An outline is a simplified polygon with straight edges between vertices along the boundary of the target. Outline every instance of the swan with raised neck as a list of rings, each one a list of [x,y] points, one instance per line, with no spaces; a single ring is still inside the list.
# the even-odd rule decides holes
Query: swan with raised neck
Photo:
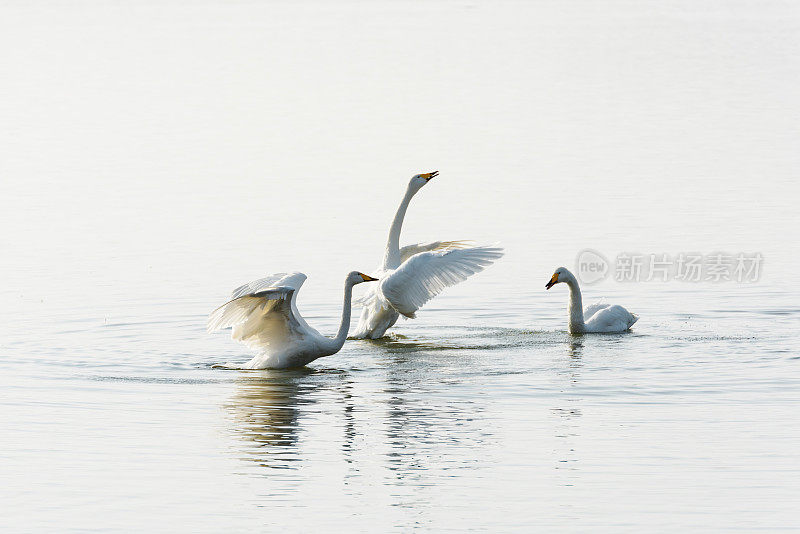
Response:
[[[584,333],[586,328],[582,303],[582,297],[578,281],[574,275],[567,269],[563,267],[559,267],[554,273],[550,280],[545,286],[548,290],[557,283],[565,283],[569,288],[570,293],[569,312],[569,323],[568,328],[570,333]]]
[[[411,200],[417,192],[440,173],[432,172],[414,175],[411,179],[391,224],[382,263],[376,274],[382,279],[379,283],[368,289],[364,296],[358,299],[363,306],[359,322],[353,337],[357,339],[377,339],[383,336],[396,322],[401,315],[407,318],[415,318],[416,311],[446,288],[461,282],[486,268],[503,255],[502,249],[494,245],[484,246],[470,244],[464,241],[436,241],[428,243],[418,243],[400,248],[400,236],[404,219]]]
[[[401,263],[401,256],[399,243],[402,227],[407,210],[411,200],[418,191],[433,178],[438,175],[438,171],[414,175],[409,183],[405,194],[395,214],[389,233],[382,267],[384,270],[389,269],[395,269],[399,267]]]
[[[569,316],[569,332],[573,334],[594,333],[618,333],[628,331],[639,317],[631,313],[622,306],[605,304],[600,303],[591,305],[584,310],[582,303],[582,297],[577,278],[567,269],[563,267],[558,267],[544,288],[549,289],[558,283],[565,283],[570,289]]]

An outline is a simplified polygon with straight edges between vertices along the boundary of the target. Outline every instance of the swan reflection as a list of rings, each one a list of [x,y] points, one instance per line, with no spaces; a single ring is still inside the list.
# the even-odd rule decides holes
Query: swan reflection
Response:
[[[312,369],[305,368],[297,370],[248,372],[236,380],[236,391],[225,407],[233,421],[233,431],[248,444],[244,449],[247,458],[269,467],[291,467],[290,463],[298,459],[294,451],[297,445],[300,413],[303,406],[315,402],[310,394],[320,386],[304,379],[315,373]]]
[[[568,341],[568,348],[567,352],[569,357],[578,359],[582,356],[583,348],[583,339],[579,338],[573,338]]]
[[[473,391],[469,398],[454,394],[442,395],[449,390],[447,385],[449,373],[444,373],[437,379],[431,381],[430,376],[436,376],[437,367],[448,368],[463,362],[455,350],[452,358],[446,358],[436,351],[418,351],[417,343],[407,343],[404,350],[398,343],[384,354],[385,364],[382,377],[383,387],[380,397],[385,436],[386,466],[397,480],[426,476],[425,472],[434,465],[451,469],[455,466],[471,467],[471,462],[465,461],[474,449],[485,446],[491,435],[490,429],[484,427],[485,393]],[[446,455],[431,456],[434,451],[448,450]]]
[[[239,456],[245,460],[267,468],[292,469],[301,467],[303,461],[323,454],[330,469],[338,463],[345,468],[344,478],[363,476],[364,471],[379,467],[393,481],[410,480],[431,469],[474,468],[474,449],[494,445],[494,433],[487,423],[486,409],[490,396],[482,386],[485,360],[474,358],[473,352],[441,344],[408,340],[398,341],[396,336],[391,342],[375,341],[358,343],[353,349],[363,351],[364,361],[372,361],[378,365],[346,371],[331,369],[240,371],[232,395],[224,405]]]

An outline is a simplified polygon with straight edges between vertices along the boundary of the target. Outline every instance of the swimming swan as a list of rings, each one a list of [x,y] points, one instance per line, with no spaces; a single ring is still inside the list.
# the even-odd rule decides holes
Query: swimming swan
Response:
[[[370,288],[360,302],[363,307],[354,338],[379,339],[396,322],[400,315],[413,319],[416,311],[445,288],[456,284],[479,272],[502,256],[502,248],[486,246],[471,246],[463,241],[438,241],[430,243],[420,243],[399,248],[399,239],[406,211],[413,196],[439,172],[435,171],[430,173],[418,174],[412,177],[391,226],[383,262],[376,274],[382,281]]]
[[[261,349],[261,353],[254,357],[241,368],[248,369],[279,369],[303,366],[321,357],[334,354],[342,348],[350,326],[352,290],[354,285],[378,279],[353,270],[345,279],[344,300],[341,323],[338,333],[334,338],[325,337],[306,323],[296,308],[296,295],[307,277],[302,273],[279,273],[241,286],[233,291],[231,300],[210,314],[207,325],[208,332],[232,327],[232,339],[239,341],[251,348]]]
[[[627,331],[638,320],[638,316],[629,312],[621,306],[598,303],[592,304],[582,311],[582,298],[577,279],[569,270],[560,266],[554,273],[545,288],[549,290],[554,284],[565,282],[570,289],[569,322],[569,332],[573,334],[588,333],[614,333]]]

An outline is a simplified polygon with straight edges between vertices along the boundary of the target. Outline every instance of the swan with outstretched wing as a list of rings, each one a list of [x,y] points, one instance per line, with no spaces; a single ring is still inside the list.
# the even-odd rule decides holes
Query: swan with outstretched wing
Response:
[[[376,339],[382,337],[401,315],[407,318],[414,318],[417,310],[447,287],[454,285],[481,271],[503,255],[502,249],[495,246],[474,246],[466,241],[439,241],[411,245],[400,248],[399,239],[405,214],[413,196],[439,172],[434,172],[415,175],[410,181],[405,195],[397,211],[390,230],[383,262],[376,275],[382,280],[378,284],[370,288],[360,301],[363,306],[359,322],[353,337]]]
[[[344,301],[341,324],[337,335],[333,338],[323,336],[303,319],[296,307],[296,295],[307,277],[302,273],[280,273],[240,286],[234,290],[229,301],[210,314],[206,328],[211,332],[232,327],[231,338],[260,352],[242,367],[248,369],[279,369],[303,366],[321,357],[334,354],[342,348],[350,326],[352,291],[354,285],[378,279],[353,270],[345,281]]]

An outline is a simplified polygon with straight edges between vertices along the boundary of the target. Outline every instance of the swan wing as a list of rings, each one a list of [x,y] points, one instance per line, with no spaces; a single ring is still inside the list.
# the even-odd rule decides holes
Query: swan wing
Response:
[[[290,343],[306,333],[307,326],[292,305],[296,288],[284,286],[264,289],[250,294],[242,295],[229,301],[210,314],[207,324],[207,328],[209,332],[232,327],[232,338],[252,348],[266,349],[279,347]]]
[[[365,307],[370,307],[375,305],[380,298],[380,294],[377,285],[371,284],[366,290],[363,295],[353,298],[353,304]],[[380,280],[383,277],[382,273],[375,269],[376,275]]]
[[[596,311],[589,321],[586,321],[586,329],[590,332],[621,332],[627,330],[638,320],[638,316],[631,313],[623,307],[618,305],[610,305],[600,310]]]
[[[595,303],[591,304],[584,309],[584,321],[587,322],[599,311],[607,308],[610,306],[609,304],[600,302],[601,303]]]
[[[295,289],[295,293],[292,296],[290,304],[294,315],[303,326],[309,326],[299,313],[296,304],[297,293],[307,278],[306,274],[299,272],[286,273],[282,272],[270,275],[264,278],[253,281],[238,287],[233,290],[230,299],[232,300],[242,296],[249,295],[268,288],[279,287],[287,287]]]
[[[416,311],[445,288],[456,284],[481,271],[503,255],[502,248],[491,246],[476,247],[424,252],[414,255],[380,282],[380,290],[384,297],[397,312],[407,317],[413,318]]]
[[[273,274],[261,279],[256,280],[240,286],[233,290],[230,298],[235,299],[242,296],[255,293],[266,288],[277,287],[290,287],[298,291],[307,278],[305,274],[298,272],[288,273],[282,272]]]
[[[400,249],[401,260],[401,264],[403,263],[415,255],[424,252],[443,250],[462,249],[472,246],[471,241],[437,241],[429,243],[419,243],[405,246]]]

